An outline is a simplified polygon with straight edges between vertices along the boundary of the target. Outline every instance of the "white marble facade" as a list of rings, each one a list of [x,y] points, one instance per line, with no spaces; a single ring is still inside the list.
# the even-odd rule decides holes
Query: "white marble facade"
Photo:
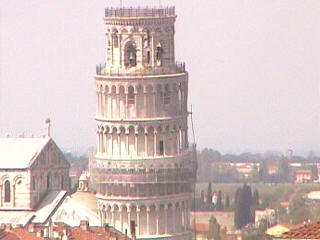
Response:
[[[34,210],[49,191],[56,190],[68,190],[70,182],[69,179],[69,164],[53,140],[48,136],[41,138],[0,138],[0,210]]]
[[[176,15],[174,7],[166,8],[159,8],[136,8],[106,9],[105,16],[106,55],[105,64],[97,66],[95,80],[97,104],[96,109],[96,122],[97,152],[90,160],[90,178],[92,186],[96,189],[101,220],[101,224],[108,224],[123,232],[127,231],[130,236],[134,235],[129,223],[135,223],[135,234],[138,239],[179,239],[190,240],[192,236],[189,225],[191,199],[193,195],[196,172],[196,162],[190,150],[188,139],[188,74],[183,63],[175,62],[174,40]]]

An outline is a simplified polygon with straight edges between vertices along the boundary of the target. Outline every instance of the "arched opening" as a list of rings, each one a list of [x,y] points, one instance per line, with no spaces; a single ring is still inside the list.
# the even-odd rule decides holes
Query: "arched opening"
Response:
[[[64,186],[64,178],[65,177],[61,176],[61,187],[63,190]]]
[[[131,85],[128,89],[128,104],[135,104],[135,100],[134,89]]]
[[[51,176],[49,175],[47,175],[47,189],[49,189],[51,184]]]
[[[157,45],[156,56],[157,64],[158,66],[162,66],[163,55],[164,51],[160,43]]]
[[[32,176],[32,190],[34,191],[36,188],[36,180],[35,176]]]
[[[5,180],[4,189],[5,187],[4,192],[4,202],[10,202],[11,200],[11,192],[10,183],[8,179],[6,182]]]
[[[119,42],[118,31],[114,31],[113,34],[113,46],[114,48],[118,48],[119,44]]]
[[[135,67],[137,64],[137,51],[135,42],[131,41],[132,42],[127,43],[125,50],[125,66],[128,67]]]
[[[165,85],[164,98],[164,104],[170,104],[170,88],[169,84],[167,84]]]

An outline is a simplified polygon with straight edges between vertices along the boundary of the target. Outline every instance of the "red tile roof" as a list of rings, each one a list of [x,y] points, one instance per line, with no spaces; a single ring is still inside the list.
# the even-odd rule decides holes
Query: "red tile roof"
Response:
[[[71,230],[71,234],[74,238],[76,240],[108,240],[112,237],[118,236],[117,240],[125,240],[125,237],[122,235],[114,233],[109,231],[105,231],[103,227],[89,227],[91,228],[87,231],[82,230],[81,228],[72,228]]]
[[[303,240],[312,239],[320,239],[320,222],[312,224],[308,224],[306,225],[290,231],[286,233],[282,234],[281,238],[284,239],[293,239],[291,238],[298,239],[305,239]]]
[[[37,237],[35,234],[31,233],[30,233],[26,230],[22,228],[17,228],[9,230],[9,231],[11,231],[6,233],[6,237],[2,239],[9,240],[41,240],[45,239],[41,237]]]

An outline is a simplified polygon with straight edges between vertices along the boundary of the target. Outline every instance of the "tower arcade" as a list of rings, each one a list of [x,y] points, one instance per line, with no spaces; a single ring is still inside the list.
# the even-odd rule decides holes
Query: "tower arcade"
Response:
[[[189,227],[189,209],[194,190],[194,186],[196,175],[196,163],[188,142],[188,113],[187,109],[188,91],[188,74],[183,63],[175,62],[174,45],[174,39],[176,15],[174,7],[160,8],[133,8],[105,9],[105,16],[106,56],[105,63],[97,66],[95,78],[96,95],[97,99],[96,116],[97,153],[90,161],[90,171],[91,181],[97,191],[99,210],[102,224],[109,224],[121,231],[127,230],[130,235],[136,235],[137,239],[192,239],[192,234]],[[129,226],[135,223],[135,231]]]

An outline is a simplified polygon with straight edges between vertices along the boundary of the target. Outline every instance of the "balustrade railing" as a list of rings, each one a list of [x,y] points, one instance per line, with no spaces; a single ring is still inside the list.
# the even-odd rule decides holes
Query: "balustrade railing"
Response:
[[[134,70],[122,68],[112,68],[106,69],[106,64],[100,64],[96,66],[96,75],[118,76],[131,76],[152,75],[160,75],[176,73],[182,73],[186,72],[186,64],[183,62],[176,62],[173,67],[168,67],[150,68],[138,69]]]
[[[135,8],[129,7],[131,8],[127,8],[121,7],[123,8],[106,8],[105,11],[105,16],[106,18],[119,17],[168,17],[175,16],[175,7],[153,8],[147,8],[149,7],[143,8]]]

